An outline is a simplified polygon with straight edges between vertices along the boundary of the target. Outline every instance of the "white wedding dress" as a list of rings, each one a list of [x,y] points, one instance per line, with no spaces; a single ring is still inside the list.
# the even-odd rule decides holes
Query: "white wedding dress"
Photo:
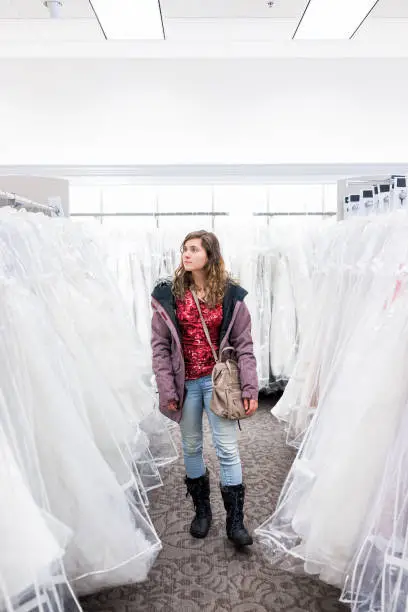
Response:
[[[292,285],[290,275],[289,264],[286,257],[281,255],[277,263],[274,276],[273,291],[274,296],[271,319],[270,340],[270,352],[271,368],[275,377],[279,379],[286,379],[290,378],[294,365],[297,349],[297,318]]]
[[[329,299],[325,305],[331,315],[321,319],[328,347],[318,337],[316,344],[321,352],[308,360],[314,375],[317,402],[312,420],[281,494],[275,513],[256,531],[268,555],[275,560],[283,557],[285,565],[318,576],[326,582],[342,587],[356,552],[372,502],[380,486],[387,456],[395,441],[400,421],[408,400],[408,389],[404,383],[408,364],[408,347],[402,339],[408,334],[408,287],[401,263],[408,260],[408,224],[405,216],[386,221],[357,220],[350,226],[342,225],[332,230],[331,260],[336,264],[328,273],[324,282],[331,287],[326,293]]]
[[[288,443],[298,448],[314,414],[320,397],[329,382],[334,370],[336,362],[347,349],[348,343],[359,320],[358,313],[364,310],[362,304],[367,298],[366,286],[370,281],[372,273],[367,270],[367,265],[381,248],[383,237],[380,226],[369,243],[361,240],[361,233],[365,228],[364,222],[356,222],[351,228],[342,223],[331,227],[329,231],[322,235],[315,254],[315,271],[313,275],[310,299],[303,315],[304,322],[300,345],[292,377],[289,381],[284,395],[272,411],[273,415],[287,424],[287,437]],[[358,260],[361,271],[366,270],[364,275],[352,271],[354,260]]]
[[[309,328],[309,311],[314,301],[312,290],[312,272],[314,268],[315,246],[321,234],[332,222],[308,216],[304,218],[272,218],[269,229],[271,248],[275,256],[271,286],[272,308],[269,337],[270,349],[271,373],[276,382],[276,390],[285,388],[288,380],[291,385],[298,353]],[[279,418],[285,419],[285,409],[281,412],[281,406],[279,403],[272,412]]]
[[[0,536],[2,544],[0,555],[0,606],[2,610],[43,610],[62,611],[69,601],[70,609],[80,608],[67,581],[61,560],[67,543],[71,536],[71,532],[59,524],[37,506],[26,483],[13,451],[2,428],[0,426]],[[4,398],[0,391],[0,405],[4,404]]]
[[[0,377],[0,425],[18,463],[24,487],[10,457],[6,464],[7,470],[0,476],[14,478],[17,497],[4,507],[15,508],[9,524],[19,517],[18,508],[25,499],[25,512],[30,513],[34,534],[20,527],[21,538],[12,555],[3,547],[0,562],[2,596],[8,609],[17,609],[21,603],[13,599],[36,581],[46,594],[49,590],[47,575],[54,576],[53,561],[64,565],[56,573],[69,590],[67,579],[77,594],[87,594],[103,588],[144,580],[160,549],[160,542],[146,510],[146,490],[161,483],[151,449],[156,443],[156,451],[162,451],[154,432],[155,412],[153,399],[143,378],[143,363],[132,338],[132,327],[123,325],[120,299],[111,298],[103,276],[98,276],[75,226],[68,221],[2,210],[0,216],[0,355],[2,366]],[[28,547],[37,532],[45,537],[43,550],[28,555]],[[25,570],[25,559],[21,559],[21,574],[13,569],[24,551],[29,568]],[[10,528],[10,538],[18,538],[19,532]]]
[[[381,486],[367,516],[357,553],[350,567],[342,597],[342,601],[350,605],[353,612],[406,612],[408,591],[408,449],[407,445],[408,427],[408,403],[398,427],[398,432],[394,446],[389,451]]]

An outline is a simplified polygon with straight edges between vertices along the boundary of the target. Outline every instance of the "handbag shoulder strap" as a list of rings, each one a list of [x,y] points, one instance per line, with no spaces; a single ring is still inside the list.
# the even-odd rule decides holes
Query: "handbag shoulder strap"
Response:
[[[213,346],[208,328],[203,316],[199,302],[198,296],[193,288],[191,288],[191,292],[198,310],[203,329],[204,329],[205,335],[208,342],[212,350],[213,356],[216,362],[216,364],[219,360],[219,358]]]

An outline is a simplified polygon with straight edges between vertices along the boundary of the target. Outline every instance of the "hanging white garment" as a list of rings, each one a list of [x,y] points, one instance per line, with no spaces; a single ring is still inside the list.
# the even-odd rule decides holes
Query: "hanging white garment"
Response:
[[[294,298],[289,270],[288,263],[284,256],[280,256],[275,271],[273,282],[273,292],[274,296],[271,319],[270,340],[270,350],[271,368],[274,376],[280,379],[288,379],[291,377],[297,350],[297,319]]]
[[[16,431],[16,436],[23,444],[26,436],[35,436],[37,456],[49,506],[50,512],[73,532],[64,560],[68,576],[71,581],[81,580],[74,588],[81,594],[95,591],[101,587],[143,580],[159,549],[159,541],[145,512],[129,499],[95,444],[89,430],[85,427],[83,416],[86,410],[76,387],[72,369],[63,365],[69,361],[57,339],[45,323],[44,310],[33,306],[32,297],[10,290],[7,295],[2,294],[2,320],[8,322],[7,331],[0,340],[3,366],[1,386],[9,404],[19,416],[26,410],[26,421],[30,423],[31,431]],[[15,405],[15,388],[19,390],[19,404]],[[39,491],[32,491],[36,498]]]
[[[351,313],[362,311],[362,301],[366,299],[366,286],[371,277],[369,271],[364,275],[351,273],[354,261],[362,257],[360,264],[366,270],[366,265],[382,246],[382,235],[380,227],[369,243],[361,241],[361,233],[365,227],[364,222],[355,221],[352,226],[338,224],[332,227],[326,234],[322,234],[315,257],[315,270],[312,281],[310,299],[304,317],[303,332],[300,337],[300,345],[292,377],[288,384],[284,395],[272,411],[275,416],[287,423],[287,439],[289,444],[299,447],[316,409],[321,394],[331,376],[336,360],[347,348],[347,344],[360,319]],[[350,266],[350,274],[345,273],[346,267]]]
[[[320,238],[320,234],[331,225],[331,221],[307,216],[303,218],[278,217],[272,219],[270,223],[271,241],[276,261],[273,271],[272,287],[273,305],[271,320],[270,340],[271,372],[273,377],[290,385],[294,375],[294,369],[299,351],[309,331],[311,309],[316,308],[315,297],[312,288],[312,273],[314,265],[316,243]],[[275,406],[272,412],[278,419],[289,420],[286,398]]]
[[[389,452],[381,486],[367,518],[367,524],[362,531],[362,536],[358,551],[350,567],[341,600],[350,605],[353,612],[406,612],[408,587],[408,450],[407,446],[408,426],[408,403],[404,409],[402,420],[398,427],[398,432],[395,443]]]
[[[160,476],[153,466],[162,466],[174,461],[178,455],[169,430],[168,420],[159,413],[157,399],[153,390],[153,377],[151,369],[150,326],[151,315],[149,282],[153,283],[152,263],[159,260],[148,253],[146,243],[132,235],[119,236],[115,234],[108,239],[104,232],[101,236],[93,228],[83,225],[80,232],[81,242],[79,265],[75,268],[88,270],[87,277],[69,279],[74,289],[70,297],[84,301],[84,308],[79,304],[80,313],[89,310],[89,316],[95,316],[93,304],[98,304],[100,313],[106,315],[104,334],[94,334],[87,343],[87,350],[92,349],[93,361],[99,368],[121,402],[127,419],[138,424],[138,430],[145,438],[145,451],[137,458],[136,462],[145,490],[149,490],[161,484]],[[117,292],[115,280],[106,269],[106,261],[112,270],[116,267],[124,272],[120,279],[121,292]],[[87,324],[87,317],[82,315],[79,319],[81,336],[87,338],[91,329]],[[99,295],[91,298],[87,288],[91,285]],[[100,348],[101,341],[110,349],[108,353]],[[130,311],[123,306],[122,291],[128,307],[132,305]],[[82,260],[84,252],[88,253],[86,265]],[[106,290],[101,293],[98,289],[99,285]],[[137,445],[140,451],[141,437]],[[109,330],[105,326],[109,320]],[[92,283],[96,278],[99,284]],[[154,462],[149,458],[150,453]]]
[[[70,599],[70,609],[80,609],[67,581],[61,561],[65,547],[71,536],[70,531],[46,514],[36,505],[25,482],[12,449],[1,426],[0,428],[0,514],[0,536],[2,544],[0,552],[0,608],[9,612],[13,611],[50,610],[54,612],[61,611]],[[0,404],[4,404],[5,399],[0,392]]]
[[[341,588],[355,555],[372,501],[380,485],[387,456],[394,443],[400,420],[408,399],[408,390],[404,383],[408,360],[408,350],[403,340],[408,332],[408,294],[404,273],[400,263],[408,260],[408,219],[399,217],[385,223],[356,220],[350,231],[364,231],[364,240],[355,241],[354,255],[350,252],[351,242],[340,241],[332,251],[341,256],[337,263],[338,277],[331,273],[326,280],[333,289],[333,293],[348,296],[348,301],[341,301],[342,309],[338,310],[335,302],[329,301],[329,311],[333,316],[332,328],[326,336],[334,342],[319,362],[319,389],[317,409],[283,489],[275,514],[256,531],[270,556],[288,555],[287,566],[297,567]],[[344,231],[334,229],[334,238]],[[398,286],[398,299],[394,298]]]
[[[137,436],[126,419],[131,405],[126,403],[128,388],[121,384],[129,382],[115,371],[109,378],[105,369],[107,362],[85,351],[96,337],[81,330],[78,300],[72,300],[72,272],[67,275],[63,263],[65,251],[51,248],[58,228],[52,220],[1,211],[0,234],[0,303],[2,326],[0,330],[0,352],[2,364],[0,386],[4,399],[0,418],[6,428],[8,439],[15,441],[32,497],[40,508],[73,534],[66,547],[64,562],[67,574],[77,593],[84,594],[106,587],[144,580],[160,548],[159,540],[145,508],[141,480],[131,463],[138,453],[145,460],[148,447],[143,433]],[[148,413],[142,404],[139,414],[140,424]],[[102,314],[98,312],[97,320],[104,331]],[[92,300],[96,294],[87,290],[86,296]],[[105,311],[105,326],[112,322]],[[71,225],[63,219],[60,229]],[[113,348],[121,346],[117,341]]]
[[[130,453],[138,466],[145,491],[162,484],[155,463],[162,465],[174,460],[178,455],[164,420],[158,411],[150,382],[151,375],[150,352],[141,343],[113,279],[107,272],[100,257],[101,246],[94,241],[93,234],[81,233],[76,226],[63,224],[58,247],[62,249],[69,248],[72,255],[71,267],[63,261],[60,276],[62,285],[59,291],[49,286],[45,288],[50,315],[60,335],[72,352],[78,355],[78,374],[83,380],[83,387],[91,397],[87,405],[95,408],[90,416],[93,423],[105,415],[105,429],[109,439],[114,438],[121,451],[122,456]],[[99,375],[99,384],[87,385],[86,381]],[[152,422],[156,427],[152,433]],[[83,362],[79,365],[80,355]]]

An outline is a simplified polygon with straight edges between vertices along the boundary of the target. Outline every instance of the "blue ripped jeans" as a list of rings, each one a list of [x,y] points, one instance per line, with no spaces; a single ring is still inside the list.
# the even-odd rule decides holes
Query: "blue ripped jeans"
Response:
[[[210,403],[212,392],[212,382],[211,375],[194,380],[186,381],[186,387],[187,391],[183,407],[183,412],[180,424],[185,465],[188,478],[198,478],[205,473],[205,467],[203,455],[203,412],[206,411],[212,433],[213,442],[220,464],[221,484],[225,486],[237,485],[242,483],[242,470],[238,447],[237,433],[238,427],[236,422],[219,417],[210,410]]]

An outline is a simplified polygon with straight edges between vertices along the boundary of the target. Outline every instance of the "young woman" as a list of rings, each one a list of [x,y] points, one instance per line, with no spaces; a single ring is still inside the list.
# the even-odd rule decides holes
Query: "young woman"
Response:
[[[213,353],[205,335],[191,289],[195,289],[215,350],[230,346],[234,348],[239,367],[243,401],[248,415],[254,414],[258,406],[258,383],[251,331],[250,313],[243,301],[248,292],[232,281],[226,272],[217,237],[211,232],[199,231],[187,235],[182,246],[182,259],[173,281],[163,281],[157,284],[152,295],[152,339],[153,367],[159,392],[160,409],[166,416],[180,424],[186,475],[187,493],[192,496],[196,514],[191,524],[190,533],[197,538],[204,538],[208,533],[212,519],[209,476],[204,463],[202,417],[205,409],[210,424],[214,444],[220,464],[221,480],[221,491],[227,515],[226,522],[227,536],[238,546],[252,545],[252,538],[243,524],[243,511],[245,491],[237,439],[237,422],[219,417],[210,410],[212,390],[212,371],[215,364]]]

